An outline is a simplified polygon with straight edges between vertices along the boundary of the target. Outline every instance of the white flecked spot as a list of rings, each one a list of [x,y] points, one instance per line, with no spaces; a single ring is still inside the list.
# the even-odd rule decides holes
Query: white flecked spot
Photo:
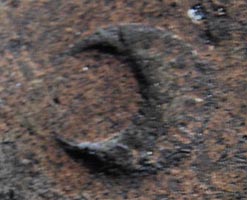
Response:
[[[14,86],[19,87],[23,84],[20,83],[15,83],[17,84]]]
[[[198,54],[199,53],[195,50],[193,50],[192,53],[192,55],[197,56]]]
[[[188,17],[192,20],[193,23],[200,23],[204,18],[205,20],[206,15],[205,17],[205,12],[203,11],[203,7],[200,5],[196,5],[194,6],[187,11],[187,12]]]
[[[79,31],[74,34],[77,36],[81,35],[81,32]]]
[[[27,165],[32,163],[32,161],[28,159],[22,159],[21,162],[23,165]]]
[[[69,44],[68,46],[69,48],[73,48],[74,46],[74,44]]]
[[[199,102],[203,102],[204,100],[201,98],[194,98],[195,101],[199,103]]]
[[[82,70],[84,71],[86,71],[90,68],[87,67],[83,67]]]
[[[179,127],[179,130],[183,133],[187,134],[191,136],[195,135],[196,134],[185,127]]]
[[[173,33],[172,38],[177,39],[181,39],[181,37],[175,34],[174,35]]]

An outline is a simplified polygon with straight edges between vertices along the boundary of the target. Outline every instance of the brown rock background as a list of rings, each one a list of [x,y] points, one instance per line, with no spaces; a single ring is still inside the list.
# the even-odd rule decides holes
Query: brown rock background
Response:
[[[245,1],[228,1],[224,0],[198,1],[155,0],[151,1],[124,1],[50,0],[1,0],[0,5],[0,160],[0,199],[26,199],[31,200],[62,199],[155,199],[245,199],[247,194],[247,130],[246,126],[247,110],[247,75],[246,71],[247,55],[246,37],[247,25],[246,21],[247,13]],[[214,78],[218,81],[214,93],[218,95],[213,104],[208,106],[213,112],[202,133],[204,139],[193,154],[180,165],[168,169],[164,172],[144,177],[110,177],[103,174],[96,174],[72,160],[58,146],[54,141],[53,134],[58,133],[71,138],[88,141],[98,141],[127,127],[136,113],[141,99],[137,82],[126,64],[119,61],[113,56],[95,51],[83,53],[79,58],[64,58],[59,55],[89,34],[101,27],[121,23],[141,23],[164,28],[171,31],[184,41],[192,45],[200,58],[217,64],[218,68]],[[201,3],[207,11],[207,20],[199,24],[195,24],[187,17],[187,10],[197,3]],[[171,129],[168,135],[186,143],[186,137],[180,129]],[[226,8],[226,16],[217,16],[217,6]],[[187,129],[192,130],[194,126]]]

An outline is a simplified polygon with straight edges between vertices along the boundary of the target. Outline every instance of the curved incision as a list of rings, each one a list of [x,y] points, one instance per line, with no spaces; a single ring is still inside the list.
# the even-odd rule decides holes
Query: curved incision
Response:
[[[101,29],[79,43],[68,52],[69,56],[73,56],[84,51],[91,49],[99,49],[103,51],[107,51],[114,54],[120,54],[128,60],[129,65],[135,74],[139,83],[141,92],[143,99],[143,103],[140,108],[138,120],[133,121],[131,125],[116,136],[106,141],[90,143],[91,142],[73,143],[61,138],[57,137],[57,141],[61,144],[64,149],[73,154],[73,152],[81,155],[81,157],[90,155],[90,156],[111,167],[119,167],[128,171],[145,169],[145,164],[144,160],[147,160],[147,152],[153,149],[158,136],[166,133],[163,126],[161,105],[165,100],[165,94],[166,77],[161,76],[159,70],[166,67],[162,59],[156,54],[152,54],[151,47],[154,42],[163,38],[167,38],[179,45],[180,41],[175,40],[169,32],[163,30],[141,25],[123,25],[119,26],[112,26],[105,29]]]
[[[152,45],[152,41],[167,36],[172,37],[169,33],[147,26],[139,25],[126,25],[124,26],[115,26],[109,27],[105,29],[101,29],[92,35],[86,38],[81,42],[76,45],[69,53],[69,55],[75,55],[83,51],[94,48],[113,53],[121,54],[130,61],[129,63],[139,82],[141,89],[142,96],[148,101],[149,105],[151,104],[158,105],[154,100],[160,96],[154,93],[160,92],[153,86],[158,84],[160,80],[156,75],[158,72],[155,70],[162,66],[162,63],[157,56],[153,56],[149,55],[148,50]]]

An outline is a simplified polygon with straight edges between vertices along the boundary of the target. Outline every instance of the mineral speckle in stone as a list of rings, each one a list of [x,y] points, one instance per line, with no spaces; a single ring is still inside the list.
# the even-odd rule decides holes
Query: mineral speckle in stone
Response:
[[[201,4],[197,4],[193,6],[187,11],[188,18],[189,17],[192,21],[194,23],[198,23],[205,19],[206,19],[206,12],[204,8]]]

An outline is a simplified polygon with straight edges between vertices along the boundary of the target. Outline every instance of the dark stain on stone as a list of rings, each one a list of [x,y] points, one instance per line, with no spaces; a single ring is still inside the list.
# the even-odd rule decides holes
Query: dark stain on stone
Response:
[[[32,68],[29,67],[27,63],[25,63],[21,62],[20,64],[19,62],[20,69],[23,74],[24,77],[28,80],[32,80],[34,76],[32,69]]]

